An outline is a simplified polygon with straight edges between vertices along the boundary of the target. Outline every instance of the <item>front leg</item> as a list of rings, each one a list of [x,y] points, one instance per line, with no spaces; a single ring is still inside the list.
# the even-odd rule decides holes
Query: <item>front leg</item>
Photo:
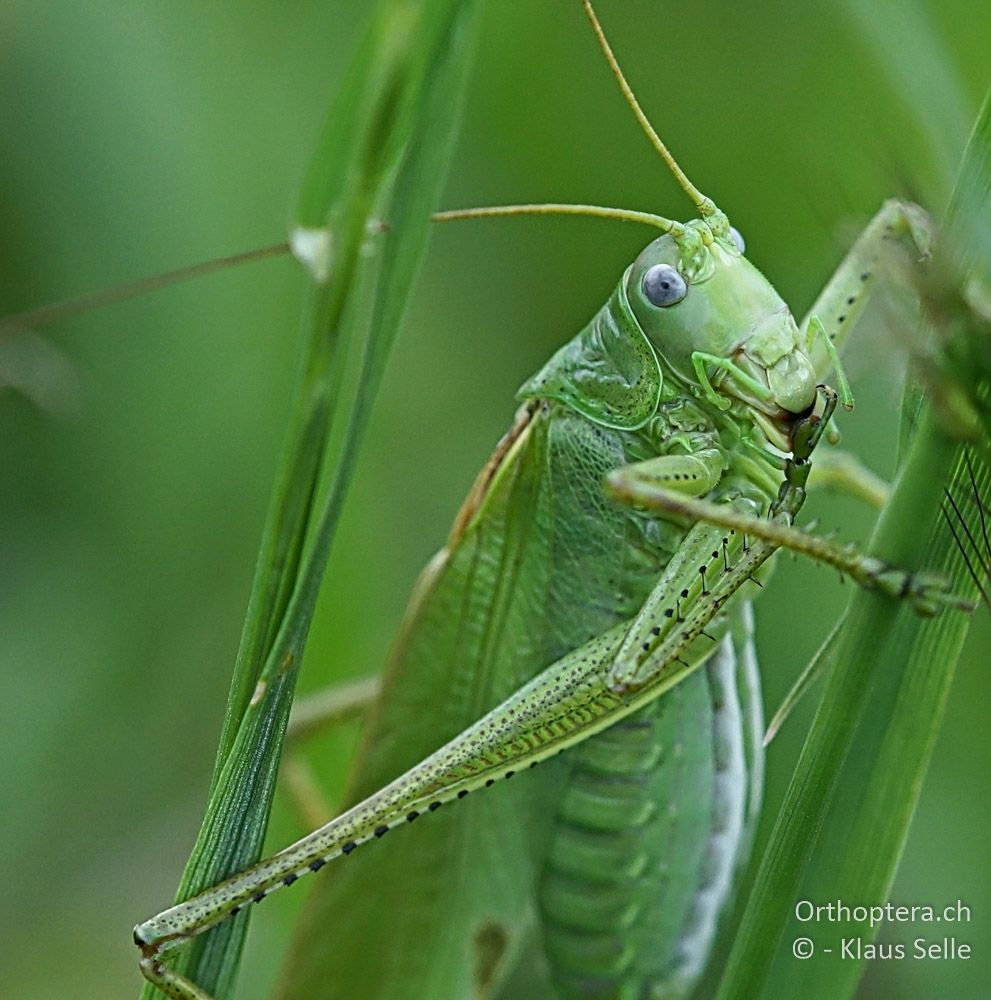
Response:
[[[635,465],[614,472],[608,482],[613,496],[622,502],[669,515],[682,516],[723,530],[728,535],[719,543],[727,550],[726,571],[734,548],[729,542],[732,535],[756,539],[774,548],[786,548],[836,568],[862,586],[893,598],[909,600],[916,612],[925,616],[934,615],[944,606],[966,611],[973,611],[972,603],[947,592],[944,580],[940,576],[897,569],[881,559],[859,553],[850,545],[842,545],[790,526],[790,517],[764,518],[742,509],[737,505],[723,504],[681,495],[658,485],[640,474]],[[706,553],[698,552],[694,556],[697,562]],[[699,570],[704,581],[704,567]],[[713,561],[718,553],[711,552]]]
[[[911,203],[889,199],[880,209],[860,235],[817,298],[800,326],[815,370],[821,379],[826,378],[833,365],[832,356],[845,342],[853,325],[867,303],[885,279],[897,285],[911,285],[911,277],[906,274],[906,250],[912,264],[929,257],[933,241],[932,222],[922,208]],[[834,349],[829,348],[816,333],[817,322],[821,324]]]
[[[679,454],[670,454],[656,457],[623,467],[636,470],[637,474],[643,481],[685,496],[696,497],[704,496],[716,487],[727,465],[722,453],[715,447]]]

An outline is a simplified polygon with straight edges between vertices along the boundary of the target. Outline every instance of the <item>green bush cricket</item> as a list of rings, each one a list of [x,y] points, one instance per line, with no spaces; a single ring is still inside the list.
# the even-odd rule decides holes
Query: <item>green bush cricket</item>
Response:
[[[810,459],[838,397],[820,383],[879,272],[878,258],[890,234],[927,250],[927,222],[915,207],[889,203],[864,234],[801,325],[744,256],[742,240],[719,209],[687,180],[653,136],[700,215],[687,224],[640,216],[667,233],[641,253],[593,321],[523,387],[524,407],[467,501],[447,547],[422,579],[395,652],[386,695],[374,712],[354,791],[363,802],[288,850],[136,929],[146,975],[175,998],[206,996],[161,965],[161,952],[363,843],[550,757],[555,761],[519,781],[431,818],[421,828],[358,856],[335,876],[331,913],[339,914],[337,995],[486,996],[530,962],[563,996],[683,995],[703,968],[718,918],[745,850],[760,792],[759,700],[744,587],[778,546],[787,546],[833,563],[863,582],[933,613],[942,596],[937,584],[798,533],[789,526],[802,505]],[[433,918],[369,898],[368,877],[401,885],[410,871],[462,864],[470,856],[479,884]],[[422,747],[400,735],[424,688],[447,691],[442,732],[421,732]],[[423,969],[393,969],[385,956],[398,935],[429,934]],[[492,214],[569,211],[628,217],[633,214],[576,205],[492,209]],[[507,857],[520,867],[513,885],[498,885]],[[455,739],[391,784],[387,783],[442,742],[438,735]],[[544,957],[533,953],[537,923],[543,928]]]

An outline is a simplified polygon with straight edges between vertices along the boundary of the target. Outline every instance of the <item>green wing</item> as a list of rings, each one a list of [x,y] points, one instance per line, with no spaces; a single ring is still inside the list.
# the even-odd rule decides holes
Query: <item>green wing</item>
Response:
[[[560,406],[538,404],[502,447],[472,494],[448,547],[428,569],[409,611],[389,668],[384,695],[369,722],[350,797],[354,802],[375,791],[472,723],[554,660],[635,614],[670,553],[654,540],[645,519],[607,503],[600,485],[606,472],[626,462],[627,435],[595,424]],[[587,760],[606,757],[633,762],[628,747],[612,747],[620,730],[616,727],[535,769],[428,816],[334,865],[318,879],[286,970],[285,998],[375,998],[449,1000],[498,996],[507,999],[554,995],[610,995],[581,991],[589,979],[568,960],[569,915],[553,901],[560,868],[576,863],[566,844],[576,807],[588,798]],[[711,682],[702,671],[633,719],[648,718],[667,748],[638,787],[654,820],[625,839],[639,853],[646,842],[653,866],[674,860],[678,905],[657,906],[649,886],[639,894],[650,916],[637,934],[674,936],[664,922],[683,924],[691,903],[706,886],[700,850],[718,817]],[[593,867],[584,887],[596,903],[631,887],[598,885]],[[682,732],[690,751],[674,757],[669,732]],[[667,810],[674,801],[683,811],[673,839]],[[609,803],[600,802],[595,821],[608,828]],[[616,965],[601,960],[596,967],[612,974]]]

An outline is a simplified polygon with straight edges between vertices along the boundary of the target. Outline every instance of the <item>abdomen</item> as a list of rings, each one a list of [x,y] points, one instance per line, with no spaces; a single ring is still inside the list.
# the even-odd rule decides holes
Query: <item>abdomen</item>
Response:
[[[719,916],[731,894],[734,875],[749,845],[750,827],[758,806],[762,768],[760,694],[753,651],[750,606],[742,605],[734,613],[734,624],[706,666],[641,711],[573,749],[569,784],[560,806],[540,888],[544,941],[554,984],[562,998],[646,998],[670,1000],[688,995],[710,955]]]

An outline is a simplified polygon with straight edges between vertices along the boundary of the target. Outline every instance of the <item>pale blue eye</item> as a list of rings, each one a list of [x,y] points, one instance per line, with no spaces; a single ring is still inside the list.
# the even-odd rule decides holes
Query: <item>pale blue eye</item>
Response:
[[[645,297],[654,305],[660,307],[665,307],[673,305],[681,301],[686,296],[688,288],[684,279],[675,268],[667,264],[657,264],[647,270],[643,277],[642,286]]]
[[[741,254],[745,254],[746,246],[745,241],[741,233],[736,228],[731,226],[730,229],[730,236]]]

